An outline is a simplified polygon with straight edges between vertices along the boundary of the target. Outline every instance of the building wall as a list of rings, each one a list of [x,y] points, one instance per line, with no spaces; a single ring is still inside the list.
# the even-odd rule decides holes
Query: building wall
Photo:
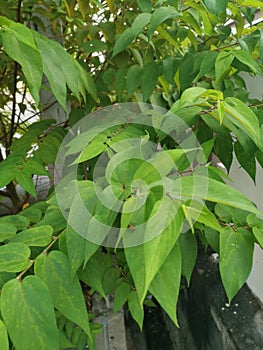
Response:
[[[261,211],[263,211],[263,170],[258,163],[257,166],[256,185],[254,183],[244,170],[240,168],[239,162],[235,159],[232,168],[230,172],[230,176],[234,181],[234,187],[236,188],[246,195],[250,200],[254,202]],[[256,243],[255,248],[253,267],[252,271],[247,281],[248,286],[250,287],[253,293],[263,301],[263,280],[262,276],[263,266],[263,251]],[[263,78],[257,76],[253,78],[247,74],[242,76],[246,81],[248,89],[250,92],[250,97],[260,99],[258,100],[263,100]]]

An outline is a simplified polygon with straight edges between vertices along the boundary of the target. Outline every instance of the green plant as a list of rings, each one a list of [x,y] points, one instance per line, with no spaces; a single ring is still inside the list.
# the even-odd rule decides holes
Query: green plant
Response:
[[[256,161],[262,165],[262,101],[250,99],[242,73],[262,76],[263,45],[262,24],[253,25],[254,14],[263,7],[261,1],[176,1],[90,1],[42,1],[37,8],[33,1],[7,1],[0,6],[1,47],[1,142],[8,156],[0,162],[2,196],[10,197],[18,213],[0,218],[0,263],[1,309],[0,335],[3,349],[55,349],[89,345],[91,349],[95,347],[94,334],[98,331],[86,309],[81,282],[104,297],[115,291],[114,310],[118,310],[127,302],[130,312],[142,329],[143,323],[143,305],[148,294],[152,294],[177,325],[176,306],[182,275],[189,285],[197,256],[197,241],[201,240],[205,246],[209,245],[220,254],[220,272],[229,302],[245,282],[251,269],[254,243],[263,244],[263,226],[259,211],[246,197],[225,183],[228,176],[213,164],[211,154],[216,155],[229,171],[234,153],[244,169],[255,181]],[[111,104],[113,109],[126,102],[146,102],[165,109],[148,107],[125,119],[102,119],[84,145],[81,135],[75,137],[65,150],[70,161],[66,169],[74,163],[77,178],[65,178],[44,202],[38,202],[21,211],[23,203],[16,192],[16,184],[21,185],[28,194],[37,196],[32,175],[48,175],[47,165],[55,162],[59,149],[68,129],[85,120],[84,115]],[[30,102],[34,117],[42,108],[39,96],[43,72],[48,79],[52,93],[66,111],[68,102],[71,108],[67,121],[60,126],[55,120],[37,121],[30,125],[21,118],[28,106],[25,99],[18,103],[19,86],[23,89],[22,96],[29,92],[34,100]],[[121,228],[114,246],[105,242],[105,236],[93,240],[84,238],[69,225],[62,212],[71,209],[73,222],[79,208],[71,190],[77,190],[91,215],[109,228]],[[143,240],[137,245],[130,242],[140,224],[145,223],[144,230],[138,233],[146,236],[153,231],[147,224],[157,211],[165,223],[162,233],[150,240]],[[45,27],[43,19],[51,15],[54,33],[64,38],[64,47],[28,28],[35,22],[41,29]],[[94,177],[93,170],[104,152],[108,158],[110,175],[106,180]],[[121,203],[117,211],[97,199],[108,201],[110,189]],[[187,129],[198,143],[194,146],[182,142],[180,133]],[[94,219],[88,222],[89,238],[99,230]],[[235,31],[225,24],[230,20]],[[143,125],[142,117],[146,115],[148,119]],[[67,208],[68,200],[72,203],[72,208]],[[122,240],[124,249],[117,246]],[[15,139],[15,132],[23,136]],[[58,19],[63,28],[58,30]],[[184,125],[174,124],[179,119]]]

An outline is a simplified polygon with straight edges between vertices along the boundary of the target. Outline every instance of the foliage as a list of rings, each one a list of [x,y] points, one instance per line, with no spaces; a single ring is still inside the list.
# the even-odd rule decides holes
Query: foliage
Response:
[[[1,152],[0,177],[1,196],[11,198],[16,215],[0,217],[0,269],[1,303],[0,335],[2,349],[60,349],[87,345],[95,349],[94,339],[97,329],[85,304],[82,286],[86,285],[104,298],[110,293],[115,292],[114,311],[118,310],[126,303],[134,319],[143,328],[143,305],[149,294],[153,296],[177,325],[176,306],[182,276],[190,284],[200,241],[219,253],[222,282],[230,302],[246,280],[251,270],[254,242],[263,246],[263,236],[261,214],[247,198],[227,184],[228,177],[212,163],[214,155],[230,170],[234,153],[241,165],[255,182],[256,162],[263,166],[262,101],[250,99],[245,80],[245,74],[263,76],[263,24],[253,25],[255,14],[263,8],[261,1],[213,1],[207,0],[130,1],[41,0],[37,5],[32,0],[0,2],[0,33],[1,51],[0,70],[1,84],[0,89],[1,121],[0,141],[5,153]],[[159,131],[157,126],[165,122],[165,115],[158,120],[152,115],[151,124],[144,128],[139,125],[121,125],[104,129],[83,148],[82,138],[75,138],[74,151],[83,151],[74,161],[79,171],[78,181],[69,185],[78,187],[89,210],[104,223],[121,228],[121,232],[135,233],[138,226],[151,218],[164,201],[161,215],[168,223],[161,235],[141,245],[116,249],[96,244],[82,237],[69,226],[61,212],[53,188],[46,201],[28,205],[30,195],[37,198],[34,176],[48,175],[47,165],[54,162],[67,130],[87,114],[101,107],[125,102],[148,102],[171,111],[183,119],[202,147],[203,155],[197,150],[182,150],[178,144]],[[121,140],[126,147],[128,156],[135,152],[132,137],[139,138],[148,155],[147,162],[141,160],[123,161],[120,167],[113,170],[109,186],[123,203],[120,212],[115,214],[98,203],[97,192],[107,197],[107,190],[93,181],[92,172],[85,171],[88,167],[92,169],[100,154],[106,152],[110,158],[123,152],[116,145]],[[33,121],[42,112],[41,95],[43,73],[49,82],[50,90],[64,109],[70,108],[67,121],[60,126],[54,119]],[[132,191],[132,183],[142,178],[151,189],[146,195],[144,205],[132,215],[127,215],[126,208],[135,208],[140,199],[138,193]],[[181,198],[172,197],[160,188],[160,174],[151,169],[156,163],[162,170],[162,180],[176,192],[179,188]],[[63,46],[32,29],[45,30],[47,18],[51,18],[51,24],[55,37],[63,38]],[[160,145],[161,151],[147,149],[147,140]],[[29,194],[21,199],[16,190],[18,184]],[[205,178],[208,190],[202,193],[202,184]],[[183,231],[183,222],[188,222],[188,232]],[[90,221],[88,229],[97,231]],[[130,178],[122,177],[126,170]],[[208,174],[202,174],[205,165]],[[145,236],[151,228],[146,226]],[[195,156],[186,157],[189,151]],[[194,193],[194,201],[188,198]]]

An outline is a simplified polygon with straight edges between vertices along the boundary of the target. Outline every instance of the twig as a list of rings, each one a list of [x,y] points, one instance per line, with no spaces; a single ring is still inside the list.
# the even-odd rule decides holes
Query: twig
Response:
[[[40,256],[42,254],[46,254],[51,247],[55,244],[60,237],[66,230],[63,230],[58,236],[54,236],[52,237],[53,239],[51,243],[38,255]],[[34,260],[30,260],[30,262],[28,266],[16,277],[21,283],[22,279],[22,278],[27,271],[33,266],[36,260],[37,259],[32,259]]]

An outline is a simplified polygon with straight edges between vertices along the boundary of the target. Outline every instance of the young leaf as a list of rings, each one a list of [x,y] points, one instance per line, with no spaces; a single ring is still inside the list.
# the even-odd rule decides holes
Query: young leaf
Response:
[[[230,302],[238,291],[243,285],[246,281],[248,277],[252,267],[253,254],[254,246],[254,240],[252,234],[247,230],[242,228],[238,228],[235,232],[231,227],[227,227],[223,229],[220,235],[220,261],[219,265],[222,281],[228,297],[229,301]]]
[[[28,276],[21,282],[17,279],[12,279],[4,285],[1,295],[1,313],[8,330],[9,335],[17,350],[43,349],[44,350],[59,350],[59,337],[56,323],[54,310],[49,290],[40,278],[36,276]],[[3,340],[1,336],[1,346]]]
[[[181,278],[181,256],[180,249],[177,243],[173,248],[161,267],[155,276],[150,285],[149,290],[157,300],[170,317],[174,323],[178,326],[178,323],[176,315],[176,307],[179,294]]]
[[[12,243],[14,244],[9,244],[1,246],[0,247],[0,271],[11,272],[17,272],[21,271],[26,268],[29,264],[29,259],[31,252],[29,248],[25,245],[21,243]]]
[[[59,310],[62,314],[82,328],[91,339],[88,315],[81,287],[78,279],[76,275],[71,278],[71,272],[70,263],[67,257],[62,252],[56,251],[52,251],[48,256],[43,254],[37,257],[35,264],[35,274],[43,280],[47,286],[50,292],[55,308]]]

